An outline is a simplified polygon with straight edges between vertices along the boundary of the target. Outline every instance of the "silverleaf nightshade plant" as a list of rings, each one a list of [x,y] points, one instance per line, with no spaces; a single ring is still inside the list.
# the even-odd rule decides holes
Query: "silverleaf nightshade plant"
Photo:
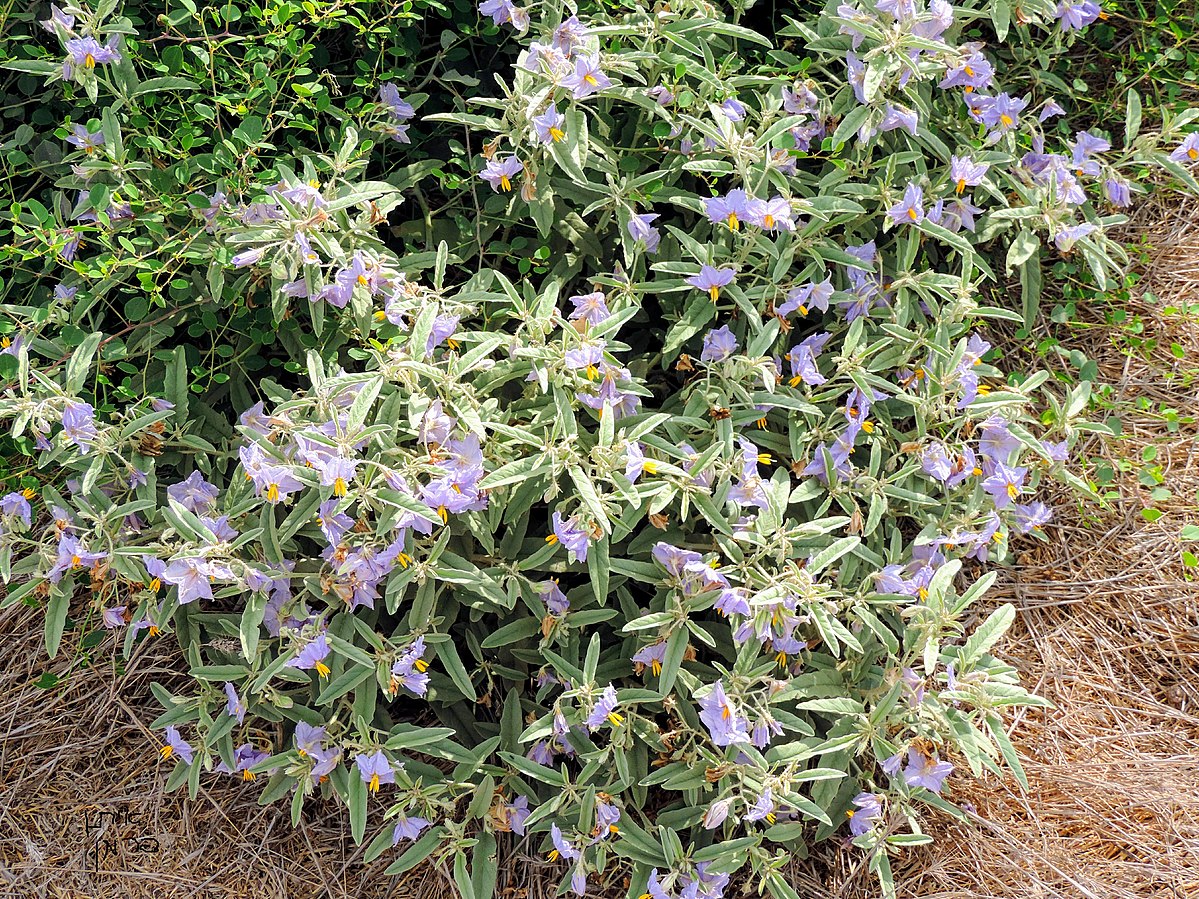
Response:
[[[14,438],[31,437],[48,480],[39,493],[0,498],[0,565],[10,601],[46,601],[48,650],[57,652],[69,608],[83,608],[134,652],[151,635],[175,634],[197,686],[185,695],[156,689],[171,788],[219,775],[264,780],[263,801],[342,802],[369,859],[394,851],[396,873],[431,856],[451,863],[464,896],[489,896],[500,841],[523,840],[561,865],[562,888],[582,895],[630,879],[629,895],[716,897],[739,878],[786,899],[789,853],[811,839],[850,839],[891,892],[890,855],[923,841],[921,807],[953,812],[955,780],[1019,764],[1004,730],[1003,709],[1037,703],[991,650],[1015,617],[1010,605],[974,615],[1011,543],[1051,520],[1040,489],[1051,478],[1089,492],[1067,466],[1088,397],[1085,385],[1059,397],[1043,373],[1003,373],[984,334],[987,320],[1018,321],[1003,278],[1018,275],[1025,313],[1036,310],[1042,246],[1084,257],[1101,285],[1123,260],[1105,233],[1134,194],[1133,171],[1158,163],[1189,186],[1194,137],[1138,133],[1130,119],[1123,151],[1108,136],[1055,130],[1068,99],[1006,78],[978,34],[1017,46],[1070,42],[1100,13],[1094,4],[1028,2],[1014,23],[1002,3],[901,0],[839,5],[777,29],[785,50],[699,1],[665,10],[628,5],[612,10],[486,2],[479,11],[522,43],[515,65],[461,111],[421,115],[428,97],[392,82],[372,86],[362,115],[339,126],[336,152],[278,160],[262,183],[221,183],[193,201],[196,240],[211,253],[195,289],[255,297],[278,323],[302,321],[307,343],[286,343],[292,381],[269,377],[245,388],[255,399],[226,414],[197,414],[184,352],[164,351],[160,390],[102,415],[87,388],[106,335],[95,331],[69,350],[57,320],[30,322],[3,351],[12,360],[0,410]],[[402,154],[418,128],[443,124],[482,147],[472,180],[449,200],[465,222],[460,240],[400,251],[376,227],[404,210],[419,176],[368,178],[370,130]],[[102,130],[72,129],[73,190],[116,180],[104,197],[132,195],[136,171],[119,164],[118,110],[105,110]],[[491,251],[516,231],[550,250],[536,272]],[[98,34],[104,18],[73,8],[55,12],[47,29],[69,49],[78,20]],[[95,281],[63,264],[60,301],[83,304]],[[114,231],[146,212],[114,203],[84,221]]]

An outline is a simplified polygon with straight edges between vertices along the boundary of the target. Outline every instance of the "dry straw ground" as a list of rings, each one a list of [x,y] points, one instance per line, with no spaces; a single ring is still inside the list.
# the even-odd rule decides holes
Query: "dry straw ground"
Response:
[[[958,781],[956,796],[978,808],[974,823],[934,822],[937,843],[896,863],[902,896],[1018,899],[1199,896],[1199,585],[1182,566],[1178,533],[1184,523],[1199,523],[1199,386],[1187,376],[1199,357],[1199,321],[1162,312],[1163,305],[1199,304],[1199,216],[1166,199],[1141,212],[1131,238],[1143,238],[1152,249],[1132,305],[1157,343],[1146,355],[1128,353],[1120,330],[1103,324],[1102,306],[1079,308],[1083,328],[1073,331],[1122,402],[1172,407],[1189,420],[1173,433],[1153,414],[1124,414],[1125,437],[1085,447],[1092,460],[1140,459],[1143,447],[1154,446],[1174,499],[1154,504],[1167,514],[1150,524],[1139,513],[1151,503],[1135,468],[1118,478],[1118,496],[1108,509],[1081,507],[1064,497],[1046,543],[1028,544],[995,593],[1019,607],[1018,623],[1000,650],[1056,708],[1018,717],[1012,729],[1031,783],[1026,794],[1012,780]],[[445,873],[427,866],[398,879],[381,876],[388,859],[366,866],[350,840],[339,810],[310,805],[305,826],[291,830],[284,807],[257,807],[253,792],[231,778],[208,778],[196,802],[159,792],[164,776],[147,723],[156,714],[148,683],[180,676],[168,643],[141,650],[122,674],[114,669],[107,644],[95,649],[91,666],[79,665],[81,648],[70,645],[49,668],[67,679],[64,687],[44,691],[32,683],[45,668],[38,612],[18,607],[0,615],[6,645],[0,687],[0,897],[154,897],[160,899],[448,897],[452,888]],[[802,896],[859,899],[877,893],[854,854],[826,846],[795,868],[794,884]],[[499,886],[502,899],[541,899],[554,893],[556,872],[511,846]],[[1170,352],[1171,343],[1183,348],[1182,360]]]

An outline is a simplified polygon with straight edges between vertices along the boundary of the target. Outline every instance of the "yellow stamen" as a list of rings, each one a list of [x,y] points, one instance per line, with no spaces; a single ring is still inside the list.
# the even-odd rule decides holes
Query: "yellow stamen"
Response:
[[[591,74],[586,74],[583,79],[584,82],[591,86],[598,86],[598,82],[596,78]]]
[[[156,577],[151,580],[149,585],[149,589],[153,592],[158,592],[161,587],[161,582],[160,578]]]
[[[280,496],[279,486],[275,483],[272,483],[267,486],[266,497],[268,501],[273,503],[278,501]]]
[[[380,779],[378,774],[373,774],[369,783],[369,788],[370,792],[378,792],[380,785]]]
[[[311,188],[319,190],[320,186],[319,180],[315,178],[309,179],[307,183]]]
[[[559,853],[557,849],[552,849],[547,855],[548,860],[552,861],[556,861],[559,857]]]
[[[365,274],[360,274],[357,278],[357,284],[361,286],[365,287],[369,286],[369,280]]]
[[[757,456],[757,460],[759,463],[768,465],[773,463],[773,456],[769,453],[759,453]]]
[[[862,422],[862,430],[869,434],[873,433],[875,428],[874,423],[868,420]]]
[[[243,781],[250,781],[254,780],[256,776],[255,773],[248,769],[243,770]]]
[[[982,469],[976,466],[972,471],[973,476],[981,476],[983,473]]]
[[[739,231],[739,222],[738,217],[735,212],[730,212],[728,216],[728,227],[734,231]]]
[[[651,661],[651,672],[655,675],[660,675],[662,668],[661,662],[656,659]]]
[[[1011,116],[1005,114],[1001,114],[1000,122],[1006,127],[1010,127],[1014,122]]]
[[[170,745],[166,745],[160,748],[161,755],[164,760],[170,758],[174,751],[174,748]]]
[[[458,341],[452,338],[447,338],[446,342],[449,347],[454,350],[458,350],[460,345]]]
[[[77,555],[73,555],[71,559],[71,568],[78,568],[81,564],[81,557]]]
[[[318,661],[315,666],[315,670],[317,671],[319,677],[324,678],[330,674],[331,670],[323,661]]]
[[[151,625],[148,631],[149,635],[152,637],[156,636],[160,633],[159,628],[155,625]]]
[[[344,497],[347,493],[347,483],[345,479],[341,477],[336,478],[333,486],[334,488],[334,496],[339,497]]]
[[[381,310],[377,310],[373,315],[374,321],[381,321],[385,320],[386,316],[385,312]]]
[[[560,142],[564,137],[564,131],[556,127],[549,127],[549,133],[553,142]]]
[[[1006,487],[1007,494],[1011,498],[1016,498],[1019,494],[1019,489],[1016,484],[1012,483],[1008,483]]]
[[[764,214],[764,224],[765,228],[769,229],[773,228],[775,224],[775,220],[773,216],[769,214]]]
[[[908,216],[910,220],[915,221],[918,216],[917,210],[913,208],[909,208],[907,212]]]
[[[32,500],[36,495],[35,491],[31,488],[26,488],[21,491],[21,495],[27,500]]]
[[[589,364],[586,368],[586,375],[589,380],[595,380],[598,376],[598,368],[593,364]]]
[[[609,722],[614,726],[620,726],[624,720],[623,716],[615,712],[610,712],[606,717]]]
[[[446,508],[443,506],[439,506],[437,512],[438,515],[444,524],[448,523],[448,514]]]
[[[726,705],[722,707],[722,719],[727,720],[731,717],[731,709]]]
[[[406,553],[402,552],[398,555],[397,560],[402,567],[405,568],[409,567],[412,562],[412,557]]]
[[[767,427],[767,421],[766,416],[758,419],[756,423],[758,428],[765,430]]]
[[[957,179],[955,193],[961,195],[964,191],[966,185],[965,178]]]
[[[509,177],[506,175],[502,175],[500,179],[500,183],[502,191],[511,191],[511,183]]]
[[[1193,148],[1191,148],[1186,151],[1188,156],[1191,160],[1199,160],[1199,149]]]
[[[920,587],[918,590],[918,595],[921,600],[926,600],[928,597],[928,591],[926,587]]]
[[[554,544],[558,542],[558,538],[556,534],[550,534],[545,538],[545,542],[549,544]]]
[[[93,69],[95,67],[96,63],[94,56],[92,54],[88,53],[85,58],[84,63],[85,68],[89,69]]]
[[[644,472],[651,475],[655,475],[658,471],[656,462],[649,460],[645,460],[643,468]]]
[[[786,653],[780,651],[776,654],[775,659],[779,667],[785,668],[787,664],[787,657]]]
[[[962,68],[965,74],[970,77],[974,77],[975,73],[972,67],[967,65]]]
[[[717,302],[719,295],[719,286],[712,286],[709,290],[710,295],[713,303]]]
[[[789,380],[789,386],[793,387],[797,387],[802,381],[802,376],[797,375],[793,377]]]
[[[992,386],[983,384],[978,386],[977,390],[978,390],[979,395],[986,396],[992,391]]]
[[[769,824],[773,825],[776,821],[776,817],[775,813],[771,812],[766,815],[765,819]]]

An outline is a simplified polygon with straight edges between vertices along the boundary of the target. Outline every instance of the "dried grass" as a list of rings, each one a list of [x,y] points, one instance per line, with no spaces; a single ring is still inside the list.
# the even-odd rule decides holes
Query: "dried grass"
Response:
[[[1011,731],[1029,776],[1027,794],[1010,779],[957,783],[959,797],[978,808],[973,824],[935,821],[936,844],[895,861],[901,896],[1018,899],[1199,896],[1199,586],[1181,566],[1178,532],[1183,523],[1199,523],[1199,449],[1193,420],[1172,433],[1153,415],[1126,417],[1124,438],[1092,443],[1087,453],[1115,465],[1154,445],[1174,499],[1152,504],[1168,514],[1153,524],[1141,517],[1150,500],[1134,471],[1119,478],[1117,500],[1104,512],[1063,498],[1047,540],[1024,551],[995,592],[1021,610],[1016,626],[999,650],[1055,708],[1019,716]],[[262,807],[238,781],[207,778],[196,801],[159,791],[163,776],[148,723],[156,713],[148,683],[185,678],[168,642],[140,651],[124,673],[114,671],[103,647],[90,667],[76,664],[82,649],[68,644],[51,669],[68,678],[65,687],[45,692],[32,684],[45,665],[38,612],[19,607],[0,613],[8,663],[0,679],[0,897],[199,897],[203,899],[440,897],[453,895],[448,873],[427,865],[399,878],[382,876],[388,857],[368,866],[349,837],[342,811],[310,802],[303,827],[292,830],[285,807]],[[1140,211],[1135,231],[1153,247],[1142,284],[1163,302],[1130,301],[1158,343],[1146,356],[1129,355],[1095,309],[1082,309],[1088,352],[1122,401],[1169,405],[1185,416],[1199,417],[1198,389],[1184,377],[1199,355],[1199,323],[1160,313],[1162,304],[1199,303],[1199,214],[1168,201]],[[856,853],[826,846],[795,866],[793,882],[801,897],[864,897],[878,894]],[[540,899],[554,894],[558,872],[510,851],[500,879],[500,899]],[[102,823],[96,834],[100,810],[127,817]],[[1185,348],[1181,361],[1168,350],[1171,342]]]

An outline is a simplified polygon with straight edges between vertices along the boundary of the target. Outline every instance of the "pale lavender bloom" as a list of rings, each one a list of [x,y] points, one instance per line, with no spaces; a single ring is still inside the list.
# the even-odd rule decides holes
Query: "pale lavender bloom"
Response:
[[[170,560],[163,571],[161,578],[164,583],[178,586],[178,601],[180,605],[186,605],[198,599],[213,600],[211,585],[217,578],[231,578],[232,574],[227,567],[199,557],[187,557]]]
[[[378,792],[380,784],[395,784],[395,773],[391,762],[381,749],[372,754],[359,753],[355,755],[355,761],[362,782],[367,784],[369,792]]]
[[[324,661],[331,651],[326,634],[321,633],[311,641],[304,645],[300,652],[286,664],[291,667],[306,670],[311,670],[315,669],[320,676],[325,677],[330,673],[330,668]]]
[[[775,310],[778,315],[785,317],[791,313],[797,311],[802,315],[807,315],[810,308],[827,313],[834,289],[830,278],[826,278],[823,282],[817,283],[812,282],[792,288],[787,294],[786,301]]]
[[[575,65],[574,72],[562,81],[562,86],[572,91],[574,99],[583,99],[611,86],[612,82],[600,67],[600,60],[598,54],[587,56],[581,56],[575,59]]]
[[[102,623],[105,628],[110,629],[121,627],[126,624],[125,615],[127,610],[127,606],[117,606],[106,608],[102,614]]]
[[[1010,467],[1002,464],[998,464],[991,475],[982,482],[983,489],[994,499],[996,509],[1004,509],[1015,500],[1021,493],[1027,473],[1027,467]]]
[[[254,483],[257,495],[264,498],[272,505],[276,505],[287,500],[290,494],[304,489],[306,485],[295,477],[288,468],[278,465],[267,463],[260,467],[246,472]]]
[[[294,739],[298,753],[302,756],[306,756],[321,749],[323,742],[327,735],[325,727],[309,725],[305,722],[301,721],[296,724]]]
[[[39,21],[43,29],[60,37],[67,37],[73,34],[75,22],[75,16],[66,13],[55,4],[51,4],[51,15],[50,19]]]
[[[653,675],[661,675],[664,659],[667,648],[667,643],[663,641],[645,646],[631,657],[631,661],[636,665],[641,666],[638,670],[648,667]]]
[[[562,53],[568,54],[587,40],[591,33],[587,26],[581,23],[576,14],[572,15],[554,29],[552,40],[552,46]]]
[[[565,840],[557,824],[551,825],[551,840],[554,847],[556,855],[551,852],[551,858],[560,858],[564,860],[575,860],[579,858],[579,851],[569,842]]]
[[[1074,30],[1080,30],[1100,18],[1101,10],[1099,4],[1091,0],[1060,0],[1055,11],[1055,16],[1059,21],[1060,30],[1064,33]]]
[[[1104,184],[1105,195],[1114,206],[1125,207],[1131,204],[1131,194],[1129,182],[1121,178],[1113,176],[1105,179]]]
[[[913,137],[917,133],[919,121],[917,113],[904,107],[887,104],[884,110],[884,116],[879,125],[879,131],[886,132],[901,129],[908,131]]]
[[[20,492],[10,492],[0,499],[0,515],[6,517],[16,517],[22,520],[27,528],[32,525],[32,510],[27,498]]]
[[[795,231],[795,224],[792,217],[793,213],[789,201],[781,196],[776,196],[768,200],[751,200],[746,215],[746,219],[749,223],[768,231],[775,231],[780,230]]]
[[[650,224],[660,216],[654,212],[644,214],[635,214],[630,217],[628,225],[628,233],[634,241],[644,241],[648,253],[656,253],[659,247],[661,238],[660,232]]]
[[[750,742],[747,719],[739,715],[725,691],[722,681],[717,681],[709,692],[699,701],[701,722],[707,727],[712,742],[719,747]]]
[[[656,465],[652,460],[647,461],[641,444],[635,440],[628,444],[626,451],[625,477],[634,485],[647,468],[652,475],[656,470]]]
[[[539,589],[539,595],[542,601],[546,606],[550,615],[561,618],[569,611],[570,605],[567,597],[556,580],[550,580],[542,583]]]
[[[515,833],[522,836],[525,834],[525,822],[531,813],[527,797],[517,796],[514,801],[505,805],[505,810],[508,824]]]
[[[763,717],[756,721],[751,734],[751,741],[756,748],[763,749],[769,745],[773,737],[784,734],[783,727],[778,721],[771,717]],[[797,653],[807,645],[801,641],[779,639],[774,641],[773,650]]]
[[[726,324],[718,329],[712,329],[703,337],[703,347],[700,358],[701,362],[714,362],[723,361],[737,351],[737,339]]]
[[[104,141],[103,131],[89,132],[87,128],[80,124],[74,124],[72,128],[72,134],[66,138],[67,142],[89,154],[93,153],[95,149],[103,145]]]
[[[928,12],[930,18],[918,22],[912,26],[912,34],[930,40],[943,40],[944,32],[953,24],[954,16],[953,8],[947,0],[930,0]]]
[[[569,297],[568,301],[572,303],[574,307],[573,311],[567,316],[569,320],[585,319],[590,325],[599,325],[608,319],[611,314],[606,304],[605,294],[601,291],[596,291],[588,294]]]
[[[65,406],[62,415],[63,434],[79,449],[85,452],[99,436],[95,424],[94,409],[89,403],[70,401]]]
[[[720,826],[727,818],[730,811],[732,802],[731,799],[715,800],[708,808],[703,818],[702,824],[705,829],[712,830]]]
[[[393,831],[392,840],[392,846],[396,845],[403,839],[416,840],[422,831],[431,825],[430,821],[424,818],[415,816],[410,817],[402,815],[397,818],[397,822]]]
[[[819,99],[808,85],[796,83],[792,88],[782,87],[783,110],[791,115],[801,115],[814,114],[819,111]]]
[[[514,10],[514,6],[510,0],[483,0],[479,6],[479,14],[491,17],[495,25],[501,25],[511,21]]]
[[[941,89],[960,87],[969,92],[985,89],[990,86],[994,73],[993,66],[981,52],[981,44],[965,44],[961,49],[967,51],[958,65],[948,69],[946,77],[938,84]]]
[[[234,685],[227,681],[224,685],[224,689],[227,699],[225,710],[229,716],[236,719],[239,725],[243,723],[247,711],[247,707],[238,694]]]
[[[712,223],[724,223],[733,231],[739,230],[741,220],[747,220],[750,214],[750,198],[743,189],[738,188],[729,191],[727,195],[713,197],[705,199],[705,212]]]
[[[417,695],[422,696],[426,695],[429,677],[426,673],[429,664],[422,659],[426,649],[424,636],[418,636],[402,653],[393,665],[391,671],[391,677],[399,685]]]
[[[537,136],[541,143],[548,144],[559,142],[564,138],[565,134],[562,127],[565,121],[564,116],[558,112],[556,104],[551,104],[544,113],[532,118],[532,122]]]
[[[238,537],[239,532],[229,524],[229,515],[224,515],[217,517],[200,516],[200,521],[212,534],[216,542],[232,542]]]
[[[380,85],[379,93],[380,99],[388,108],[393,117],[401,121],[413,118],[416,114],[414,108],[411,104],[400,97],[398,88],[394,83],[386,82]]]
[[[503,191],[507,192],[512,189],[511,179],[523,170],[523,163],[515,156],[509,156],[503,159],[493,158],[488,161],[485,168],[480,174],[480,178],[488,182],[495,192]]]
[[[1193,132],[1185,137],[1178,147],[1173,150],[1170,155],[1170,159],[1177,162],[1194,162],[1199,161],[1199,132]]]
[[[756,802],[746,813],[743,820],[755,822],[764,820],[769,824],[773,824],[776,817],[776,807],[770,787],[766,787]]]
[[[161,748],[160,752],[164,760],[176,755],[187,764],[191,764],[193,760],[193,748],[189,743],[182,739],[175,726],[167,726],[165,733],[166,745]]]
[[[1033,530],[1039,529],[1052,519],[1052,510],[1042,502],[1035,502],[1030,504],[1017,504],[1014,508],[1014,525],[1019,533],[1026,534]]]
[[[1054,244],[1060,252],[1068,252],[1078,240],[1098,230],[1096,225],[1089,223],[1082,223],[1061,228],[1054,236]]]
[[[908,21],[915,17],[919,9],[916,0],[878,0],[876,7],[878,11],[888,13],[897,21]]]
[[[581,562],[585,562],[588,554],[589,536],[587,532],[579,526],[577,517],[572,516],[569,520],[564,519],[560,512],[555,511],[552,517],[552,524],[553,534],[546,538],[547,542],[555,543],[559,542]]]
[[[865,84],[866,66],[853,51],[849,51],[846,57],[848,80],[853,89],[857,101],[861,104],[866,104]]]
[[[1043,122],[1052,117],[1060,116],[1065,114],[1065,110],[1057,103],[1052,100],[1048,100],[1038,116],[1038,122]]]
[[[955,193],[960,196],[967,186],[976,186],[981,183],[990,167],[989,162],[976,163],[969,157],[952,156],[950,166],[950,178],[954,185]]]
[[[97,65],[104,65],[119,61],[121,57],[116,48],[118,36],[113,33],[103,46],[93,37],[89,36],[67,40],[65,45],[68,55],[63,63],[63,78],[69,80],[75,77],[76,69],[81,69],[90,74]]]
[[[907,764],[903,773],[904,779],[909,787],[922,787],[936,793],[941,791],[944,781],[955,767],[950,763],[940,761],[936,756],[926,757],[913,748],[908,750]]]
[[[434,349],[443,342],[449,340],[453,345],[452,337],[456,332],[460,316],[443,314],[437,316],[434,320],[431,332],[427,341],[425,351],[426,357],[432,355]]]
[[[722,615],[726,617],[732,614],[748,615],[752,612],[743,588],[729,587],[722,590],[713,607]]]
[[[597,799],[595,808],[597,821],[595,831],[596,835],[591,842],[593,844],[601,841],[613,834],[618,832],[617,822],[621,816],[621,809],[614,804],[606,802],[601,799]]]
[[[819,372],[816,359],[831,336],[827,331],[810,336],[790,350],[786,357],[790,361],[792,374],[790,386],[795,387],[801,382],[814,387],[824,383],[828,380]]]
[[[924,220],[923,197],[922,187],[914,183],[910,183],[905,190],[902,201],[894,205],[888,210],[888,214],[895,224],[914,224],[919,223]]]
[[[617,694],[613,685],[609,684],[604,690],[584,723],[593,731],[603,725],[606,721],[614,727],[619,726],[623,723],[623,716],[615,711],[619,704]]]
[[[207,482],[199,471],[193,471],[188,478],[167,488],[168,496],[176,501],[184,508],[197,514],[202,514],[206,512],[214,505],[219,494],[218,488]]]
[[[1019,124],[1019,115],[1028,106],[1028,99],[1014,98],[1006,93],[1001,93],[983,108],[981,116],[982,122],[992,130],[992,136],[1004,134],[1014,129]]]
[[[718,269],[706,264],[702,266],[699,274],[685,279],[687,283],[698,289],[708,291],[714,303],[718,300],[720,288],[729,284],[734,280],[736,270],[731,267],[723,267]]]
[[[737,122],[744,120],[746,109],[743,103],[735,98],[730,98],[722,103],[720,108],[723,113],[730,121]]]
[[[851,833],[856,837],[869,832],[873,827],[876,820],[882,813],[883,809],[880,795],[863,792],[854,797],[853,803],[857,808],[848,812]]]
[[[665,107],[673,103],[675,98],[673,93],[664,86],[659,85],[651,89],[646,93],[660,106]]]

